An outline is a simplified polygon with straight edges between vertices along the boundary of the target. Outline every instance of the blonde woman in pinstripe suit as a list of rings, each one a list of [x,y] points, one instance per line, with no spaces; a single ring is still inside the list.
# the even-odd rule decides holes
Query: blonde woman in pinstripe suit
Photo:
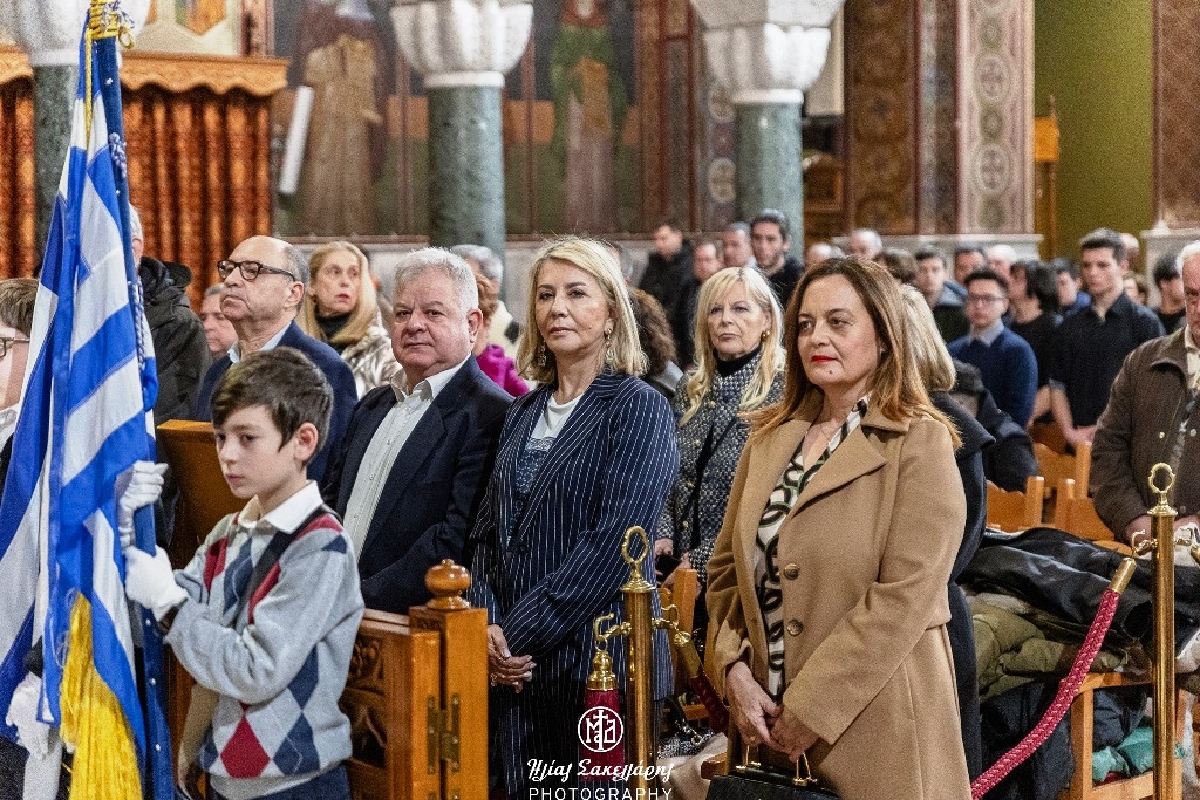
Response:
[[[592,620],[600,614],[619,611],[619,588],[629,574],[619,551],[625,530],[633,524],[652,531],[678,467],[673,417],[665,398],[638,377],[646,364],[619,267],[609,251],[597,242],[569,237],[549,243],[537,256],[532,275],[528,319],[517,357],[520,369],[543,386],[513,403],[506,419],[495,470],[470,541],[473,547],[471,603],[489,609],[489,674],[494,687],[491,699],[492,751],[495,774],[511,798],[528,798],[530,762],[569,769],[567,785],[579,785],[580,744],[577,729],[593,647]],[[655,637],[655,697],[668,695],[672,678],[666,638],[660,631]],[[625,668],[625,645],[619,639],[609,643],[621,687]],[[653,559],[645,560],[645,576],[653,581]]]

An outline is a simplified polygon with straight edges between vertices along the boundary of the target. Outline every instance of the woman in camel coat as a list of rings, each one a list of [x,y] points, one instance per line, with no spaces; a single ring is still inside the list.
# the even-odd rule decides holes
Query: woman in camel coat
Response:
[[[805,753],[816,776],[847,800],[961,800],[970,794],[961,738],[953,666],[946,628],[949,617],[946,586],[965,523],[966,504],[954,457],[958,434],[930,402],[905,339],[901,299],[887,272],[871,262],[836,258],[806,273],[786,312],[787,371],[783,401],[759,414],[738,468],[723,527],[709,566],[710,661],[717,686],[729,701],[735,728],[730,744],[740,758],[740,739],[758,750],[759,758],[785,766]]]

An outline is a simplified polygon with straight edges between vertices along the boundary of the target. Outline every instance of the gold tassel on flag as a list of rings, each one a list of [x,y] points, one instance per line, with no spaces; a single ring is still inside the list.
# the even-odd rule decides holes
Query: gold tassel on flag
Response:
[[[62,719],[61,734],[63,741],[75,747],[69,800],[141,800],[141,785],[132,730],[116,697],[98,674],[94,664],[90,603],[80,594],[72,608],[66,664],[63,671],[60,701]]]

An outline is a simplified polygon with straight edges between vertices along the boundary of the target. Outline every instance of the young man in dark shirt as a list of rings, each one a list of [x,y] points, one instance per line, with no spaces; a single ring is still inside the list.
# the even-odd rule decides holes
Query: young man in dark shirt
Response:
[[[1089,306],[1066,316],[1058,331],[1057,348],[1051,372],[1051,412],[1070,446],[1093,441],[1096,422],[1107,403],[1113,382],[1126,356],[1136,347],[1163,334],[1162,325],[1152,311],[1131,301],[1124,291],[1120,262],[1125,258],[1125,247],[1119,234],[1107,228],[1101,228],[1085,236],[1081,243],[1081,272],[1091,299]]]
[[[784,213],[774,209],[764,209],[751,222],[751,246],[759,268],[768,280],[782,307],[786,308],[792,292],[803,274],[804,268],[798,260],[788,252],[791,244],[789,220]]]

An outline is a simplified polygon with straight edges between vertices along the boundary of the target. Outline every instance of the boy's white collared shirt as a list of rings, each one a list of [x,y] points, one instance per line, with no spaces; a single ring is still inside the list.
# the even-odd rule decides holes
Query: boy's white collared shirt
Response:
[[[261,523],[265,523],[276,531],[293,532],[323,503],[316,481],[308,481],[305,486],[267,514],[262,514],[260,503],[257,494],[252,498],[238,515],[238,525],[244,529],[251,530],[258,528]]]

